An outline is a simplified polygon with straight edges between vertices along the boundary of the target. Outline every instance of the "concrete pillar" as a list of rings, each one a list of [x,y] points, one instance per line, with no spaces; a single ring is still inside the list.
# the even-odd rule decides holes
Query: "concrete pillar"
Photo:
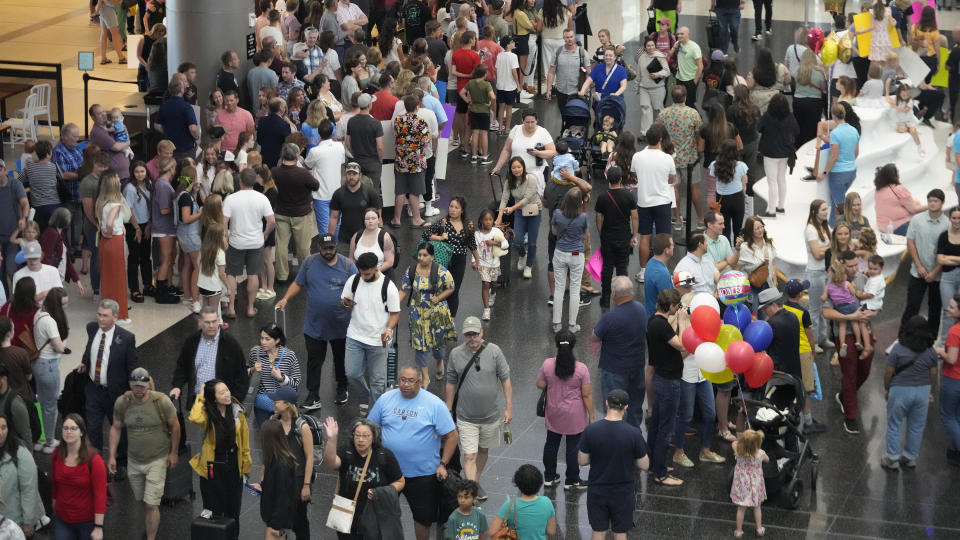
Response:
[[[198,66],[198,76],[196,82],[198,89],[198,106],[205,107],[210,92],[215,86],[217,73],[220,68],[220,55],[227,50],[235,50],[240,58],[240,66],[235,74],[241,90],[241,104],[244,100],[245,76],[250,63],[246,56],[246,36],[253,33],[253,8],[251,0],[167,0],[168,56],[168,72],[173,74],[181,63],[190,61]]]

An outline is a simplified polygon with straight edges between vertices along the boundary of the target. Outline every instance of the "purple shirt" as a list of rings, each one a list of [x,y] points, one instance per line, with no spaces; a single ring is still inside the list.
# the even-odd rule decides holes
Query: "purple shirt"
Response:
[[[111,156],[110,167],[118,175],[121,180],[130,177],[130,162],[126,155],[123,151],[113,151],[112,148],[117,143],[111,135],[102,126],[96,125],[90,130],[89,140],[90,144],[96,145]]]
[[[151,224],[152,234],[176,235],[176,226],[174,220],[173,207],[173,203],[175,192],[169,181],[163,178],[159,178],[154,182],[151,203]],[[161,214],[161,210],[166,208],[172,211],[166,214]]]
[[[591,383],[588,368],[581,362],[576,362],[573,375],[566,379],[559,379],[555,374],[555,358],[548,358],[542,364],[539,373],[538,378],[547,382],[547,402],[545,420],[546,428],[552,432],[567,435],[575,435],[584,431],[588,420],[584,406],[581,389],[582,385]]]

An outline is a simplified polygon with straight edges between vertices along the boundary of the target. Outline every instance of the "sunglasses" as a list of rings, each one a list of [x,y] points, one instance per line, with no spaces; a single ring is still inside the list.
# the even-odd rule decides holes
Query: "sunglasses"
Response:
[[[128,380],[129,382],[148,383],[150,382],[150,377],[148,376],[130,376]]]

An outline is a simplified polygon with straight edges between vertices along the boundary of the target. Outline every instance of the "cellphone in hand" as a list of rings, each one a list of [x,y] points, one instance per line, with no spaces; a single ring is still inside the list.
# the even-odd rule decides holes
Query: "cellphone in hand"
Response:
[[[244,483],[244,487],[247,491],[256,496],[260,496],[262,495],[262,491],[255,488],[250,484],[248,483]]]

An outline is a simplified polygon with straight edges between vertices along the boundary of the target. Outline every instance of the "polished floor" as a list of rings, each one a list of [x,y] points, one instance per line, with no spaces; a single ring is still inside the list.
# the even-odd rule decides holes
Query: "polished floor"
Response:
[[[813,404],[814,415],[830,427],[826,433],[812,437],[813,449],[822,457],[816,492],[807,485],[799,508],[789,512],[770,500],[764,507],[764,520],[769,538],[960,538],[959,492],[960,471],[947,465],[943,453],[946,438],[934,406],[929,415],[923,448],[916,470],[890,474],[878,466],[885,435],[885,407],[882,391],[882,355],[878,355],[869,380],[860,392],[863,433],[851,436],[842,431],[840,410],[830,398]],[[540,362],[553,354],[547,294],[545,255],[540,255],[531,281],[514,274],[510,287],[498,295],[492,321],[485,325],[486,338],[502,346],[511,365],[514,394],[513,444],[493,450],[481,482],[491,498],[483,507],[489,519],[515,490],[510,481],[515,468],[526,462],[540,466],[545,427],[533,412],[538,393],[534,386]],[[675,473],[686,481],[679,489],[655,486],[644,473],[638,476],[636,526],[629,538],[719,538],[731,536],[735,511],[728,494],[732,455],[728,444],[716,441],[712,447],[730,460],[726,465],[704,465]],[[193,316],[182,317],[175,312],[159,315],[159,307],[150,303],[137,306],[131,316],[144,325],[139,350],[141,362],[158,379],[161,390],[168,390],[175,357],[185,335],[197,328]],[[442,209],[452,194],[465,194],[470,205],[468,215],[473,218],[492,198],[486,170],[462,161],[451,154],[448,179],[438,185]],[[554,500],[562,539],[589,539],[585,492],[569,493],[558,487],[542,493]],[[125,483],[119,485],[117,501],[106,513],[106,539],[142,539],[142,519]],[[902,265],[897,279],[888,286],[886,308],[875,326],[880,340],[878,350],[886,347],[896,333],[906,287],[906,267]],[[199,494],[196,500],[161,509],[160,539],[189,538],[189,522],[202,508]],[[324,525],[336,479],[332,474],[323,476],[315,486],[310,513],[314,538],[336,538]],[[598,383],[597,348],[587,343],[585,336],[603,313],[596,302],[581,309],[578,321],[583,327],[576,352]],[[325,405],[319,416],[333,416],[345,424],[357,416],[355,401],[339,407],[333,404],[332,366],[326,366],[321,394]],[[253,346],[258,327],[274,319],[268,305],[263,303],[255,320],[240,318],[228,331],[246,347]],[[245,493],[241,523],[242,539],[263,538],[257,498]],[[289,304],[290,345],[302,359],[306,356],[301,329],[304,304],[302,297]],[[480,312],[478,275],[468,271],[458,320]],[[821,356],[818,360],[826,397],[839,390],[839,372]],[[777,21],[768,43],[778,52],[785,48],[796,22]],[[533,105],[543,113],[542,125],[555,134],[561,122],[555,104],[537,100]],[[75,335],[70,340],[74,351],[81,349],[83,310],[70,318]],[[693,27],[694,39],[703,40],[705,18],[683,16],[680,21]],[[754,45],[742,37],[742,71],[751,65]],[[416,239],[407,228],[397,232],[407,258]],[[804,18],[796,6],[776,3],[793,21]],[[410,513],[403,503],[405,538],[413,538]],[[196,452],[199,442],[199,431],[190,425],[187,432]],[[254,476],[260,473],[259,443],[254,442]],[[636,131],[638,120],[630,114],[626,128]],[[753,23],[745,19],[740,30],[747,35]],[[408,328],[405,314],[399,323],[405,337]],[[410,350],[402,350],[401,362],[411,360]],[[800,242],[798,238],[775,238],[775,242]],[[630,276],[639,269],[636,258],[631,261]],[[82,2],[66,9],[85,10]],[[692,4],[702,13],[703,0]],[[545,233],[542,229],[539,243],[545,246]],[[632,92],[628,94],[628,106],[634,105]],[[754,533],[748,524],[747,538]],[[430,390],[440,392],[436,382]]]

